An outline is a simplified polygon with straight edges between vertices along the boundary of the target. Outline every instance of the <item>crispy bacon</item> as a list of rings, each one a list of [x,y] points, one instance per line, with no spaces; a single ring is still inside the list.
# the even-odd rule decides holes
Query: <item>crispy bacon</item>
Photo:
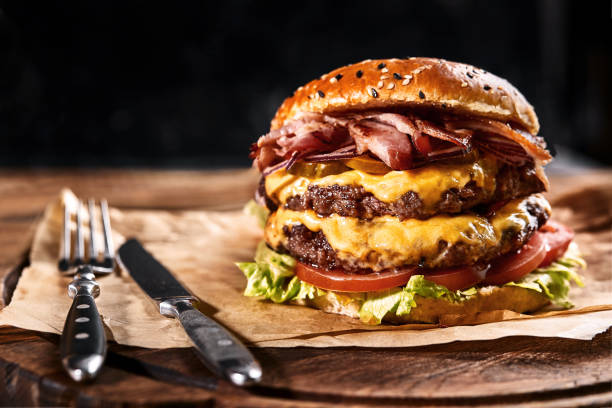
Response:
[[[533,159],[540,166],[551,159],[542,139],[500,122],[488,119],[445,117],[437,123],[412,115],[404,115],[396,113],[372,112],[339,116],[331,116],[318,113],[302,112],[279,129],[274,130],[263,136],[252,146],[250,155],[259,169],[266,174],[287,167],[297,160],[322,161],[345,159],[369,152],[395,170],[403,170],[422,165],[430,161],[467,154],[474,145],[508,163],[519,164]]]
[[[433,149],[430,141],[430,137],[422,133],[418,128],[413,119],[406,116],[394,113],[381,113],[377,114],[364,115],[365,117],[374,119],[374,120],[394,126],[400,132],[410,135],[415,148],[421,155],[426,156],[430,154]]]
[[[429,121],[417,119],[415,123],[420,131],[438,139],[445,140],[454,144],[462,146],[465,150],[469,151],[471,148],[471,143],[470,141],[471,137],[463,133],[457,133],[450,131],[444,129],[440,127],[435,125]]]
[[[412,146],[409,138],[406,134],[399,131],[396,127],[383,123],[372,120],[366,119],[358,122],[349,124],[349,132],[355,141],[357,154],[363,154],[369,151],[375,155],[388,166],[395,170],[400,170],[410,168],[412,164]]]
[[[523,148],[537,162],[542,165],[548,163],[552,158],[546,149],[546,145],[543,139],[539,136],[532,135],[522,130],[513,128],[508,124],[502,123],[494,120],[486,119],[473,118],[471,119],[459,119],[446,121],[445,124],[449,129],[469,129],[482,132],[486,132],[500,135],[515,142]]]

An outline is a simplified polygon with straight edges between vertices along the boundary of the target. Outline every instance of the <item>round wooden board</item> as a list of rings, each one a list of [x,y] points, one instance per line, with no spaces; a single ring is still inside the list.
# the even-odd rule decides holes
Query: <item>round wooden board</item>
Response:
[[[151,350],[111,344],[106,366],[93,384],[74,384],[63,372],[58,356],[57,336],[3,326],[0,330],[0,401],[2,405],[108,406],[177,405],[185,404],[231,406],[331,406],[340,403],[352,406],[512,406],[535,407],[582,406],[610,406],[612,402],[612,330],[587,341],[552,338],[511,337],[488,341],[464,342],[413,348],[372,349],[356,348],[268,348],[252,349],[266,371],[260,386],[249,389],[238,389],[214,378],[189,349]],[[21,261],[34,222],[46,203],[64,186],[70,186],[81,196],[106,196],[112,203],[125,207],[178,208],[213,205],[218,208],[238,207],[250,195],[256,179],[254,173],[245,171],[216,173],[200,172],[93,171],[77,174],[66,172],[0,172],[0,191],[4,193],[0,205],[0,266],[4,271],[4,296],[10,295],[11,283],[19,274]]]

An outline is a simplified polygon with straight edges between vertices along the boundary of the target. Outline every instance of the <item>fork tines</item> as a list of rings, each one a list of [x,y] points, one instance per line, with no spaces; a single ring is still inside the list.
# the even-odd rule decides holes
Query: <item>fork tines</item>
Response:
[[[74,245],[71,244],[71,238],[72,234],[71,223],[72,215],[69,206],[64,205],[64,214],[62,235],[58,266],[61,272],[74,272],[74,269],[82,265],[89,265],[97,273],[111,273],[115,265],[109,214],[108,213],[108,205],[105,199],[100,200],[100,214],[102,223],[103,243],[104,247],[102,260],[99,259],[99,250],[96,235],[96,220],[95,201],[89,198],[87,209],[89,217],[89,234],[88,258],[86,260],[83,218],[83,203],[79,199],[76,211],[76,228]],[[71,257],[71,249],[74,248],[74,252]]]

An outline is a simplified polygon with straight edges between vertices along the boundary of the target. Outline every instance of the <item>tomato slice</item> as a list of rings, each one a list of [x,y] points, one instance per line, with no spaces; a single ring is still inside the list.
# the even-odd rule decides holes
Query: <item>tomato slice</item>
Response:
[[[328,270],[313,267],[297,261],[295,271],[298,278],[319,288],[329,290],[345,292],[364,292],[382,290],[405,285],[416,270],[416,268],[403,268],[395,270],[365,274],[349,274],[341,270]]]
[[[332,270],[318,268],[298,262],[295,268],[295,272],[299,279],[322,289],[346,292],[365,292],[382,290],[405,285],[413,274],[423,274],[427,280],[446,287],[450,290],[461,290],[475,285],[481,282],[486,285],[500,285],[517,280],[541,266],[546,266],[563,254],[573,238],[574,234],[568,227],[550,220],[540,231],[536,232],[532,238],[516,252],[502,256],[493,261],[491,265],[478,265],[446,269],[430,270],[424,270],[413,267],[368,274],[349,274],[340,269]]]
[[[475,265],[473,266],[469,266],[445,269],[434,270],[430,272],[424,272],[424,277],[428,280],[440,285],[444,286],[450,290],[459,290],[471,287],[480,282],[484,279],[489,268],[489,265]]]
[[[493,261],[491,268],[487,274],[483,283],[487,285],[500,285],[517,280],[536,269],[542,262],[546,256],[547,252],[547,241],[542,233],[536,232],[531,239],[516,252],[503,256]]]
[[[544,259],[539,266],[545,266],[549,265],[564,254],[574,237],[574,232],[568,227],[555,221],[549,220],[539,231],[544,237],[546,239],[548,250]]]

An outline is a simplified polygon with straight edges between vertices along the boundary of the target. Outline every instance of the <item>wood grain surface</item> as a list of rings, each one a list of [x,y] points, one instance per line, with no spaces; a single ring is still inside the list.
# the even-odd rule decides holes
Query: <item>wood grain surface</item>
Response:
[[[106,366],[93,384],[74,384],[64,374],[59,361],[57,336],[3,326],[0,330],[0,405],[57,406],[175,406],[179,405],[276,407],[289,405],[304,407],[345,405],[352,406],[507,406],[534,407],[611,406],[612,400],[612,331],[601,334],[591,341],[549,338],[511,337],[491,341],[459,342],[444,345],[399,349],[334,348],[322,349],[298,348],[270,348],[252,349],[263,365],[265,374],[262,384],[252,389],[238,389],[214,378],[189,349],[151,350],[111,344]],[[127,208],[157,208],[164,209],[209,208],[222,209],[239,208],[251,195],[258,176],[249,170],[211,172],[197,171],[96,170],[76,171],[41,170],[35,171],[0,171],[0,272],[2,279],[3,300],[7,301],[24,259],[33,228],[45,205],[65,186],[81,196],[107,197],[113,206]],[[582,175],[552,179],[556,195],[563,194],[564,188],[585,179]],[[612,171],[590,173],[587,180],[594,183],[612,179]]]

